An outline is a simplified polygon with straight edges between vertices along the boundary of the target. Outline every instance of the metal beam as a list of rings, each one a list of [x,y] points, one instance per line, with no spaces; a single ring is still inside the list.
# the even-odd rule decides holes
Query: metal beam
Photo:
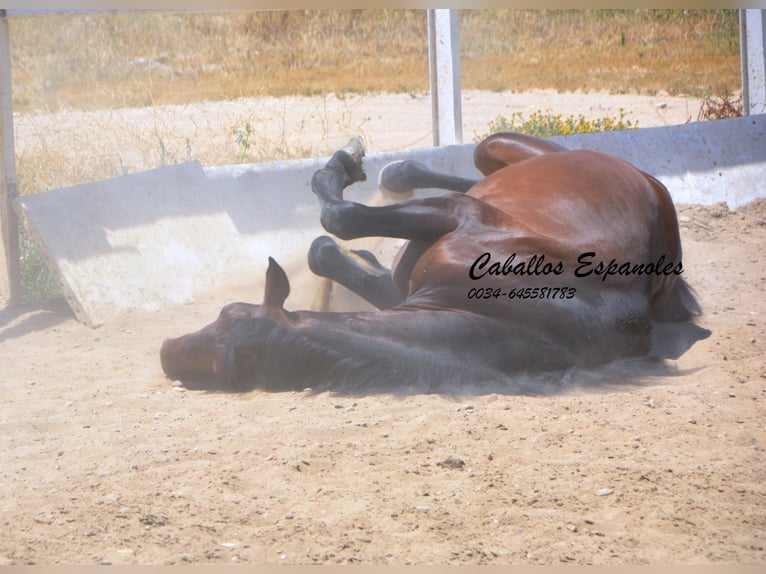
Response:
[[[766,114],[766,10],[760,9],[745,9],[740,11],[740,44],[741,54],[743,110],[745,115]]]
[[[429,64],[433,130],[433,146],[462,144],[462,119],[460,73],[460,57],[458,12],[447,9],[428,9],[429,55]]]
[[[16,166],[12,103],[12,91],[8,24],[5,10],[0,10],[0,216],[0,234],[2,238],[0,251],[0,296],[7,296],[9,304],[14,305],[21,302],[20,256],[19,243],[19,221],[12,204],[17,194]]]

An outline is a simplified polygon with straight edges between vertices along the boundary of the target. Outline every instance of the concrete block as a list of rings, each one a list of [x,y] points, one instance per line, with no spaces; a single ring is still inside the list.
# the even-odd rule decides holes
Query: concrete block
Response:
[[[97,326],[126,311],[137,309],[152,311],[168,304],[191,303],[197,296],[262,274],[269,255],[281,256],[288,268],[297,249],[302,247],[301,237],[279,227],[279,219],[273,218],[269,227],[253,230],[243,238],[236,223],[246,219],[241,213],[228,211],[238,207],[226,202],[227,197],[213,188],[201,165],[195,162],[18,198],[16,207],[62,289],[77,318],[88,325]],[[269,241],[261,242],[259,236],[269,235]]]
[[[555,137],[549,139],[572,149],[582,148],[600,151],[620,157],[658,178],[669,190],[675,202],[708,205],[724,201],[731,210],[740,207],[757,198],[766,196],[766,114],[692,123],[673,126]]]

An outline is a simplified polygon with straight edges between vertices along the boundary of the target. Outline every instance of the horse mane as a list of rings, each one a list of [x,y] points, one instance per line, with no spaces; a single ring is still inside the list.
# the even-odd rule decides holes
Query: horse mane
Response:
[[[445,351],[439,353],[366,335],[359,335],[349,347],[347,339],[343,348],[333,345],[332,329],[311,330],[292,328],[267,317],[254,317],[240,322],[232,329],[225,348],[224,370],[230,374],[225,391],[246,392],[257,387],[266,391],[307,390],[314,394],[330,391],[336,394],[357,396],[381,393],[400,395],[439,393],[456,396],[491,393],[515,395],[543,395],[560,392],[566,388],[604,386],[606,381],[620,380],[620,386],[643,384],[649,380],[676,374],[672,366],[657,358],[633,358],[615,361],[608,365],[557,369],[541,372],[535,369],[508,374],[484,365],[469,363]],[[556,353],[556,343],[550,341],[549,353]]]
[[[228,390],[248,391],[257,387],[267,390],[302,390],[309,387],[318,393],[330,389],[343,393],[389,392],[393,389],[417,392],[435,392],[436,387],[460,381],[497,379],[505,376],[494,369],[466,364],[446,351],[436,352],[368,335],[356,335],[350,345],[346,338],[343,345],[334,345],[332,328],[310,330],[292,328],[266,317],[254,317],[239,322],[230,333],[224,349],[224,372],[228,373],[227,384]]]

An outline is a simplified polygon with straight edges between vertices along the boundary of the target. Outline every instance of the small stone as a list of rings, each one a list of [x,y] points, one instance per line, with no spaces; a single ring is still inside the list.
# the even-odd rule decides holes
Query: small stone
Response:
[[[613,494],[613,490],[608,488],[604,488],[597,491],[596,496],[607,496]]]
[[[436,466],[443,468],[462,470],[466,464],[464,460],[450,456],[443,461],[436,463]]]
[[[53,517],[51,515],[47,514],[40,514],[34,519],[37,523],[50,525],[53,521]]]

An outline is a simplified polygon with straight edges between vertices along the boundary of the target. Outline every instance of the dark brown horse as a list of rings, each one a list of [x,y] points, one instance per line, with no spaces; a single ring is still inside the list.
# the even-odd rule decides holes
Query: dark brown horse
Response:
[[[476,147],[474,161],[485,177],[477,181],[435,173],[415,162],[393,163],[382,172],[381,185],[394,192],[436,186],[449,190],[441,195],[372,207],[343,199],[344,188],[364,179],[361,143],[354,140],[313,175],[312,189],[320,201],[322,226],[340,239],[379,236],[407,239],[390,272],[367,251],[345,252],[328,235],[315,240],[308,255],[312,271],[339,282],[377,306],[381,311],[335,313],[285,310],[283,305],[291,289],[284,271],[270,258],[262,305],[235,303],[225,306],[216,321],[197,332],[163,342],[161,362],[167,376],[217,390],[329,388],[342,389],[438,388],[445,382],[464,385],[489,381],[502,383],[519,374],[594,366],[630,356],[675,357],[709,332],[692,324],[700,309],[684,279],[680,238],[675,210],[667,189],[657,180],[620,159],[591,151],[571,151],[549,142],[516,134],[493,134]]]

